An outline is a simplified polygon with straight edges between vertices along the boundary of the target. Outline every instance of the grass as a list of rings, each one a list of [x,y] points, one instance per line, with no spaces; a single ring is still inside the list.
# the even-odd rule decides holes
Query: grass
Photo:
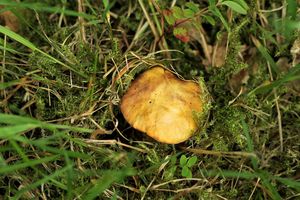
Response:
[[[294,0],[278,1],[193,1],[189,3],[182,1],[91,1],[87,0],[69,1],[64,0],[26,1],[1,1],[0,82],[0,199],[196,199],[300,199],[300,130],[299,6]],[[162,144],[133,129],[124,119],[119,108],[120,99],[136,75],[155,64],[168,67],[184,78],[204,81],[212,99],[209,116],[200,122],[204,128],[187,141],[177,145]]]

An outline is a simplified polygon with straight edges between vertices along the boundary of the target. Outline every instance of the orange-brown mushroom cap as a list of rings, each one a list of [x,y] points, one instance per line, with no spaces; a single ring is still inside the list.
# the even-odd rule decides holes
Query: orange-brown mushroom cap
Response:
[[[203,103],[200,97],[202,91],[197,83],[190,81],[179,80],[174,74],[161,67],[154,67],[140,74],[139,77],[133,81],[131,85],[121,100],[121,111],[131,126],[140,131],[145,133],[156,140],[164,143],[175,144],[182,142],[186,140],[193,135],[198,128],[194,118],[193,112],[202,112],[202,105]]]

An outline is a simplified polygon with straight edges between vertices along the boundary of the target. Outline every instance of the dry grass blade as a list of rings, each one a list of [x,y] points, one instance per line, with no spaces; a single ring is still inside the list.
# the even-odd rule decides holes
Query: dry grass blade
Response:
[[[239,151],[227,152],[217,151],[201,149],[189,148],[181,148],[185,151],[191,152],[195,154],[204,155],[209,155],[225,157],[248,157],[257,158],[257,155],[255,153],[247,152],[237,152]]]
[[[102,145],[119,145],[123,147],[129,148],[140,152],[143,153],[147,153],[147,151],[143,149],[139,148],[126,144],[123,143],[116,140],[98,140],[88,139],[84,139],[83,141],[89,144]]]

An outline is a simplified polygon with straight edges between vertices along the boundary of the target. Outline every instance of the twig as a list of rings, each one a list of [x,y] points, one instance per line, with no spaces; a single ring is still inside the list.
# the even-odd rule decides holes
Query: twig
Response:
[[[143,149],[129,145],[123,143],[116,140],[102,140],[86,139],[81,139],[84,141],[89,144],[107,145],[118,145],[132,149],[136,150],[143,153],[147,153],[147,151]]]
[[[139,3],[142,9],[149,24],[152,32],[155,38],[155,41],[158,41],[159,36],[155,27],[151,19],[150,18],[150,17],[144,5],[143,0],[138,0]]]
[[[160,187],[166,185],[170,183],[173,183],[185,181],[205,181],[204,179],[196,178],[183,178],[181,179],[176,179],[168,181],[155,185],[150,188],[151,190],[155,190]]]
[[[87,43],[85,29],[84,24],[84,20],[80,15],[78,18],[80,29],[80,31],[81,37],[84,43]],[[78,1],[78,12],[80,13],[84,12],[84,8],[82,4],[82,0],[78,0],[77,3]]]
[[[251,200],[254,193],[260,181],[260,179],[259,177],[252,192],[248,199],[249,200]]]
[[[155,176],[147,187],[141,199],[142,200],[145,198],[147,192],[150,188],[155,180],[156,180],[156,176]]]
[[[235,152],[224,152],[211,150],[199,149],[191,148],[189,149],[181,148],[185,151],[191,152],[197,154],[203,154],[216,156],[233,157],[238,157],[236,156],[243,157],[256,157],[257,159],[257,155],[255,153],[247,152],[233,151]]]

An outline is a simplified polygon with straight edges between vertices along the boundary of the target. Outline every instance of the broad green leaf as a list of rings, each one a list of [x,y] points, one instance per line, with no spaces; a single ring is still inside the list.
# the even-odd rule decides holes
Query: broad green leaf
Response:
[[[184,155],[183,154],[180,158],[180,166],[182,166],[182,167],[186,165],[187,161],[187,157]]]
[[[189,37],[187,29],[183,27],[176,27],[173,29],[173,33],[175,37],[179,39],[183,42],[188,42],[190,39],[190,37]]]
[[[165,9],[167,10],[163,10],[163,14],[166,20],[169,25],[174,25],[176,21],[175,16],[174,18],[173,14],[172,10],[171,10]]]
[[[176,19],[184,19],[185,17],[183,11],[180,7],[176,6],[175,5],[172,9],[173,15],[175,18]]]
[[[109,7],[109,0],[102,0],[105,10],[106,9]]]
[[[195,14],[194,11],[193,11],[190,9],[184,9],[183,12],[185,18],[190,18],[194,17]]]
[[[188,32],[186,28],[182,27],[178,27],[174,28],[174,32],[173,30],[174,35],[186,35],[187,33]]]
[[[207,15],[203,15],[202,17],[209,23],[213,26],[215,26],[216,22],[215,21],[212,17]]]
[[[195,156],[193,156],[190,158],[189,159],[186,166],[189,167],[191,167],[196,164],[197,160],[197,157]]]
[[[241,14],[245,14],[243,15],[247,14],[247,10],[244,8],[239,4],[233,1],[224,1],[220,4],[228,6],[230,8],[236,12],[240,13]]]
[[[287,0],[287,16],[291,18],[289,19],[295,19],[297,14],[297,7],[298,9],[297,1],[295,0]]]
[[[188,2],[184,5],[193,11],[195,13],[197,13],[199,10],[199,5],[193,2]]]
[[[209,9],[213,14],[219,18],[228,32],[230,32],[230,28],[227,22],[220,11],[215,5],[211,4],[210,3]]]
[[[243,7],[244,9],[248,10],[249,8],[248,4],[243,0],[231,0],[237,3]]]
[[[192,173],[190,169],[186,166],[185,165],[182,169],[182,175],[183,177],[192,178]]]

